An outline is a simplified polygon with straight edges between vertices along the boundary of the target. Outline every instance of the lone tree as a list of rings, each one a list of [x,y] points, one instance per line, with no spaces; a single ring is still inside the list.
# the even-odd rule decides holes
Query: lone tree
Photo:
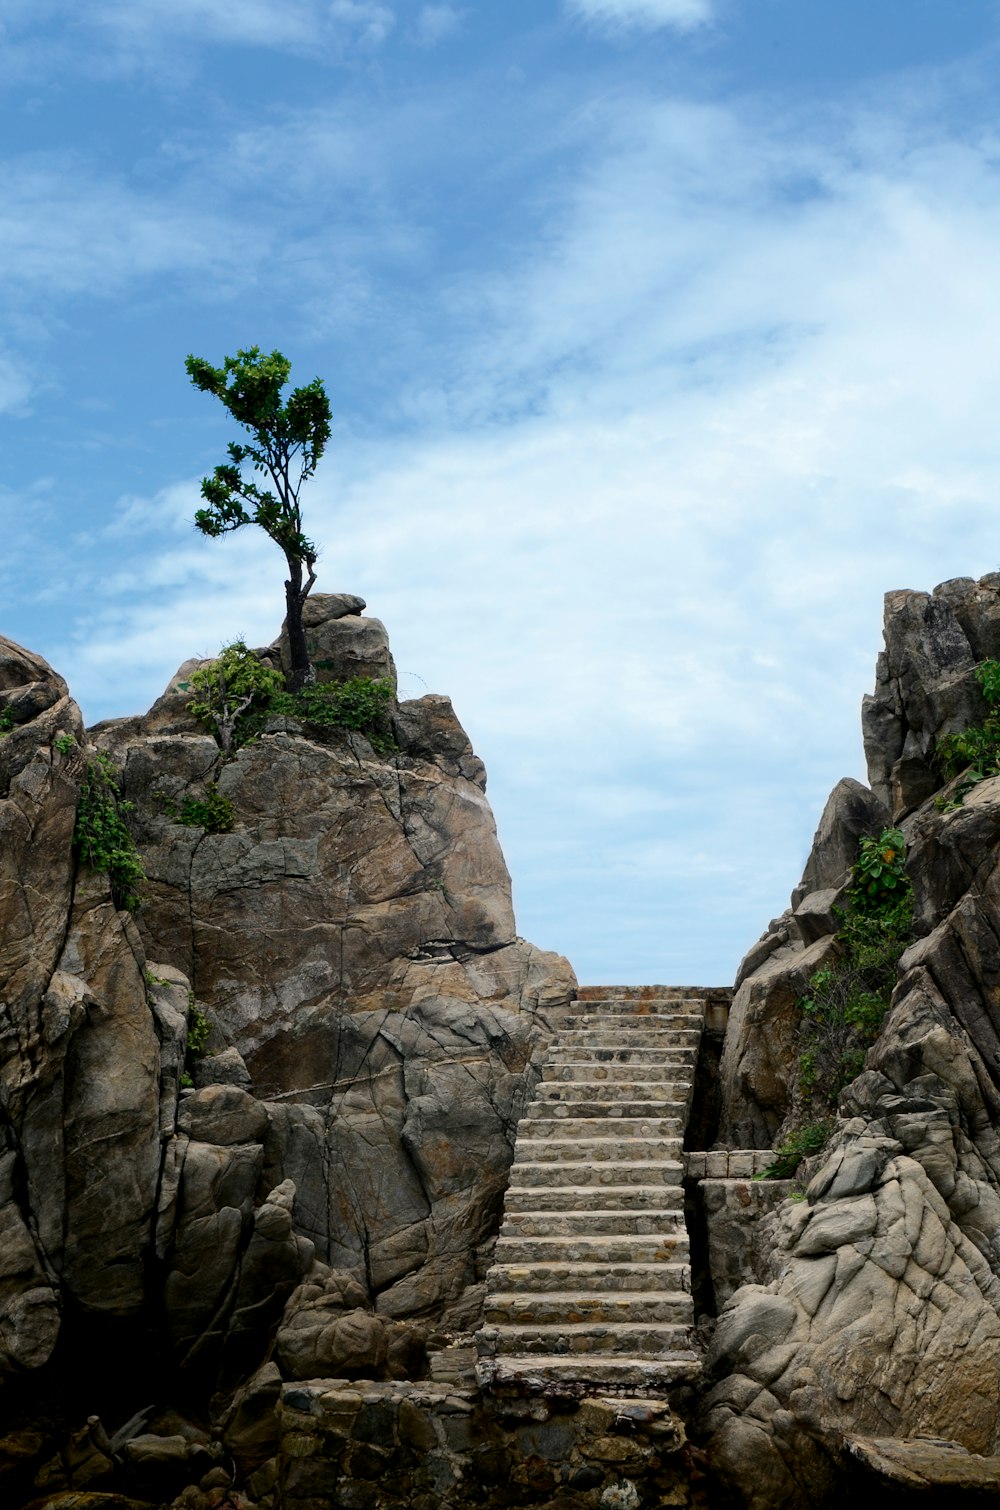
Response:
[[[296,690],[309,680],[311,670],[302,620],[303,605],[316,579],[317,546],[303,533],[299,496],[303,484],[315,471],[331,433],[330,405],[320,378],[294,390],[282,405],[282,391],[288,381],[291,363],[277,350],[264,357],[256,346],[225,358],[221,369],[189,354],[184,365],[195,387],[218,397],[235,420],[251,434],[250,442],[228,444],[229,459],[202,481],[201,492],[207,506],[195,512],[195,527],[213,538],[251,523],[259,525],[284,553],[288,569],[286,583],[286,617],[291,663],[290,690]],[[271,481],[263,487],[243,475],[246,462]]]

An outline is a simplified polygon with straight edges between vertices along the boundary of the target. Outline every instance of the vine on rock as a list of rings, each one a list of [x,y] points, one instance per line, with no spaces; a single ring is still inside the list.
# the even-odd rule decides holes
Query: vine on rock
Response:
[[[837,951],[833,963],[811,975],[808,994],[797,1002],[803,1046],[798,1065],[798,1089],[801,1108],[812,1113],[815,1120],[800,1123],[776,1150],[776,1160],[764,1173],[765,1178],[790,1178],[802,1159],[820,1150],[830,1135],[840,1092],[862,1071],[868,1050],[878,1037],[892,995],[899,959],[912,938],[912,887],[905,870],[905,839],[900,829],[886,829],[880,835],[861,837],[844,908],[838,911],[840,926],[835,936]]]
[[[140,855],[128,826],[127,816],[134,806],[121,797],[120,773],[108,753],[101,752],[92,760],[88,761],[80,791],[73,837],[74,849],[80,860],[95,872],[107,872],[115,907],[135,912],[141,904],[139,889],[146,878]]]

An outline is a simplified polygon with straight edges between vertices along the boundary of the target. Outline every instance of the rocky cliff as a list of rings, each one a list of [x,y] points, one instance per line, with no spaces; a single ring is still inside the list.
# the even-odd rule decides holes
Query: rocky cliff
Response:
[[[13,1505],[28,1487],[102,1487],[119,1452],[96,1427],[71,1464],[59,1425],[95,1414],[117,1422],[144,1411],[126,1439],[177,1407],[180,1458],[223,1449],[203,1432],[209,1396],[219,1409],[258,1368],[264,1396],[280,1376],[407,1377],[425,1369],[425,1350],[472,1324],[512,1152],[514,1126],[535,1080],[549,1012],[567,1001],[576,985],[567,963],[518,939],[482,768],[446,697],[391,704],[393,749],[380,755],[362,734],[273,719],[229,761],[188,711],[190,662],[146,716],[110,721],[86,733],[63,680],[39,658],[4,639],[0,643],[0,1064],[0,1357],[5,1424],[24,1422],[0,1441],[0,1497]],[[81,786],[101,751],[113,760],[147,875],[136,914],[116,908],[107,877],[80,863],[73,828]],[[385,632],[357,598],[318,596],[308,602],[307,630],[320,677],[394,676]],[[218,831],[177,817],[211,787],[233,818]],[[285,649],[281,641],[259,655],[277,666]],[[189,1043],[209,1033],[198,1058]]]
[[[955,802],[955,782],[937,803],[943,783],[934,754],[941,736],[982,722],[986,708],[973,670],[979,661],[1000,654],[1000,577],[947,582],[932,593],[890,592],[875,693],[864,701],[864,725],[871,789],[843,781],[832,794],[791,907],[751,950],[742,967],[723,1055],[721,1142],[733,1147],[766,1147],[795,1121],[801,1001],[815,972],[836,956],[838,917],[859,835],[901,824],[914,891],[914,941],[902,956],[890,1010],[860,1075],[842,1092],[833,1138],[809,1166],[804,1198],[783,1203],[758,1283],[737,1291],[720,1318],[707,1362],[710,1385],[702,1424],[707,1454],[742,1502],[755,1507],[828,1503],[851,1455],[872,1458],[871,1439],[943,1438],[957,1447],[923,1449],[944,1483],[956,1452],[996,1455],[1000,1444],[1000,777],[987,778]]]

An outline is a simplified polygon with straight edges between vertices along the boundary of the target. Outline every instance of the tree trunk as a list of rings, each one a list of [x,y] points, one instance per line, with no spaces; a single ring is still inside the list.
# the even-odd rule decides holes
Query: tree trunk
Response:
[[[310,571],[310,579],[303,590],[302,581],[302,563],[297,561],[289,561],[289,577],[286,581],[286,620],[291,666],[290,674],[287,679],[287,691],[299,691],[311,678],[312,672],[302,620],[302,610],[314,577]]]

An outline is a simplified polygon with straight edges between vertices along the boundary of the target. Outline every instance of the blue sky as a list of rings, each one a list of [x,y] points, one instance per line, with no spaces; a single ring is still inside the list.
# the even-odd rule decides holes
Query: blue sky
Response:
[[[233,434],[220,408],[187,384],[183,358],[278,346],[293,360],[293,381],[324,378],[336,415],[334,438],[306,502],[308,528],[322,545],[320,590],[360,592],[389,628],[405,694],[449,692],[485,761],[523,935],[569,955],[582,980],[722,984],[797,881],[826,793],[842,775],[864,776],[858,712],[880,646],[882,593],[1000,568],[1000,129],[1000,13],[979,0],[515,0],[443,4],[390,0],[3,0],[0,11],[4,136],[0,165],[1,632],[45,654],[68,678],[90,721],[147,707],[181,660],[235,638],[269,641],[282,614],[282,560],[263,537],[205,541],[191,530],[199,483]]]

